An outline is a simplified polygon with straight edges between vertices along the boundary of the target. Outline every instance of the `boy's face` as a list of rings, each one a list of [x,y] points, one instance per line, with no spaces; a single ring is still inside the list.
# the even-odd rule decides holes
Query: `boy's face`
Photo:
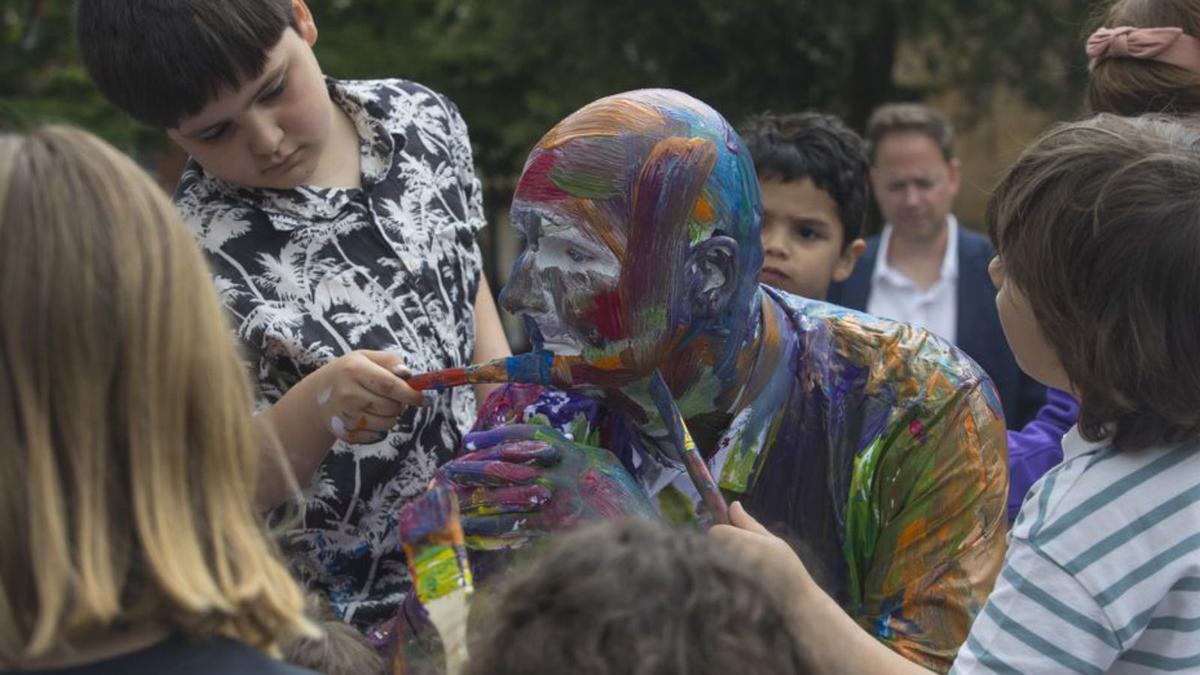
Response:
[[[1070,392],[1072,388],[1069,380],[1054,349],[1046,339],[1036,319],[1027,297],[1013,282],[1006,282],[1003,261],[996,255],[989,264],[988,271],[997,290],[996,302],[999,316],[1006,339],[1020,368],[1033,379],[1047,386]]]
[[[764,252],[764,262],[759,278],[762,282],[785,291],[813,299],[823,300],[831,282],[844,280],[849,276],[865,245],[860,238],[843,247],[843,227],[836,202],[829,193],[815,186],[810,178],[790,181],[759,180],[763,209],[761,234]]]
[[[333,121],[334,108],[311,46],[316,38],[316,30],[305,8],[303,16],[297,11],[298,28],[285,30],[278,44],[269,51],[263,73],[235,90],[225,90],[195,115],[184,119],[167,134],[201,164],[208,173],[218,178],[243,187],[288,189],[303,184],[318,182],[314,179],[329,162],[328,141]]]
[[[898,235],[915,238],[929,238],[938,234],[945,225],[959,187],[959,165],[957,160],[946,161],[937,144],[930,136],[919,132],[897,132],[883,136],[876,149],[871,176],[874,192],[886,221],[894,227]]]

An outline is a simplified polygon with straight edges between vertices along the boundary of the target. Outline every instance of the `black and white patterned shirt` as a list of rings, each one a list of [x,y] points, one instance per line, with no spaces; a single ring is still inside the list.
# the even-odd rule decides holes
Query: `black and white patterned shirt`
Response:
[[[214,178],[190,161],[174,198],[210,260],[215,283],[256,372],[260,407],[276,402],[293,384],[328,362],[357,348],[399,353],[414,372],[469,364],[474,350],[474,300],[480,282],[481,260],[475,237],[484,224],[480,185],[475,175],[466,127],[451,101],[419,84],[400,80],[328,81],[332,98],[354,121],[361,143],[362,189],[300,187],[288,190],[242,188]],[[433,394],[434,406],[406,410],[386,440],[366,445],[335,444],[308,488],[302,521],[284,535],[284,544],[305,583],[326,595],[344,618],[363,628],[392,615],[410,584],[393,522],[398,507],[424,489],[437,466],[450,458],[475,418],[475,400],[470,387]]]

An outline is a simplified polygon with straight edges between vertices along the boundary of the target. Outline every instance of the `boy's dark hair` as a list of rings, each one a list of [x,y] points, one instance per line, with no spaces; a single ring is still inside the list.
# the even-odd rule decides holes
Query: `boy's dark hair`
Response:
[[[887,135],[898,133],[913,132],[924,134],[933,140],[938,147],[945,161],[950,162],[954,157],[954,131],[948,119],[940,112],[926,105],[914,103],[895,103],[884,105],[876,109],[869,118],[866,130],[868,153],[871,163],[874,164],[879,145]]]
[[[1057,354],[1081,401],[1079,428],[1086,439],[1110,438],[1122,451],[1200,438],[1200,264],[1200,133],[1162,118],[1126,119],[1102,114],[1094,119],[1057,126],[1037,140],[1010,169],[988,202],[986,219],[993,242],[1005,266],[1005,283],[1013,283],[1027,298],[1040,329]]]
[[[467,674],[572,673],[583,675],[650,673],[688,673],[695,675],[734,673],[788,674],[802,672],[799,648],[773,592],[753,569],[748,569],[722,548],[697,533],[672,531],[661,525],[641,520],[604,523],[571,533],[554,542],[535,563],[516,570],[486,606],[490,614],[471,623],[485,630],[471,646]]]
[[[1200,113],[1200,73],[1151,59],[1109,58],[1098,62],[1088,77],[1088,103],[1095,113],[1105,112],[1134,117],[1146,113],[1187,114]],[[1128,0],[1116,0],[1109,4],[1098,23],[1098,27],[1132,26],[1140,28],[1177,27],[1190,36],[1200,38],[1200,0],[1161,0],[1132,2]]]
[[[234,89],[262,74],[268,51],[275,46],[294,19],[291,0],[78,0],[76,4],[76,34],[81,57],[90,75],[106,98],[141,122],[162,129],[175,127],[183,118],[197,113],[225,88]]]
[[[818,188],[828,193],[836,201],[843,230],[843,248],[848,246],[863,233],[870,206],[869,167],[861,138],[834,116],[810,112],[782,115],[767,113],[752,117],[743,125],[740,134],[752,158],[760,180],[800,181],[807,178]]]

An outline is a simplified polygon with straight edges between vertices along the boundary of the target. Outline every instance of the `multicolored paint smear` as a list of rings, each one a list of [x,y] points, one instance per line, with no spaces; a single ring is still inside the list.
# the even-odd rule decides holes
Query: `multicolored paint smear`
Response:
[[[994,386],[962,352],[924,331],[759,286],[761,208],[753,166],[736,134],[713,109],[679,92],[646,89],[598,100],[560,122],[532,151],[518,185],[511,217],[528,241],[500,298],[505,308],[525,318],[534,347],[570,361],[572,373],[588,365],[587,386],[564,393],[540,386],[511,385],[493,395],[479,417],[483,427],[537,421],[570,433],[575,441],[554,441],[564,463],[575,442],[609,448],[668,520],[696,520],[701,491],[682,466],[677,416],[661,412],[665,389],[724,495],[742,500],[752,515],[791,542],[819,582],[868,630],[908,658],[935,669],[946,669],[992,586],[1004,552],[1007,475],[1004,428]],[[512,537],[526,524],[550,525],[532,510],[506,521]],[[490,462],[502,462],[502,441],[491,448]]]

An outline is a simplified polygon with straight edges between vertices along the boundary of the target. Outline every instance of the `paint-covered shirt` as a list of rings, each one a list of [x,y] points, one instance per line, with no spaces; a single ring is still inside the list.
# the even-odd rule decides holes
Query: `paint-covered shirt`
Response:
[[[387,350],[401,355],[414,372],[467,365],[473,356],[475,335],[473,302],[480,283],[481,263],[475,236],[484,224],[480,185],[475,175],[466,127],[452,102],[419,84],[400,80],[328,81],[332,100],[350,116],[360,137],[362,189],[303,187],[288,190],[248,189],[225,183],[190,161],[176,192],[176,202],[209,258],[215,282],[256,377],[260,407],[275,402],[294,384],[331,360],[357,349]],[[326,595],[344,618],[362,627],[392,615],[410,583],[393,521],[398,507],[424,490],[437,466],[451,457],[474,420],[474,395],[469,387],[435,393],[431,408],[407,408],[385,440],[360,446],[337,441],[306,489],[303,517],[284,537],[284,545],[305,583]]]
[[[784,337],[784,366],[737,418],[687,420],[698,438],[716,426],[718,439],[707,451],[709,467],[726,495],[743,501],[750,513],[793,545],[814,577],[869,632],[911,660],[937,670],[947,669],[991,590],[1005,551],[1007,479],[1004,423],[995,389],[985,374],[961,351],[924,330],[762,287],[763,330]],[[665,469],[642,447],[631,423],[572,394],[516,385],[490,397],[479,423],[489,427],[516,421],[548,423],[572,434],[575,439],[611,449],[657,498],[665,517],[694,511],[696,496],[681,469]],[[768,387],[783,407],[756,431]]]
[[[1197,631],[1200,627],[1200,443],[1121,452],[1107,442],[1087,442],[1073,429],[1062,439],[1064,461],[1034,486],[1013,527],[1009,551],[995,589],[954,664],[953,673],[1131,673],[1200,671]]]

